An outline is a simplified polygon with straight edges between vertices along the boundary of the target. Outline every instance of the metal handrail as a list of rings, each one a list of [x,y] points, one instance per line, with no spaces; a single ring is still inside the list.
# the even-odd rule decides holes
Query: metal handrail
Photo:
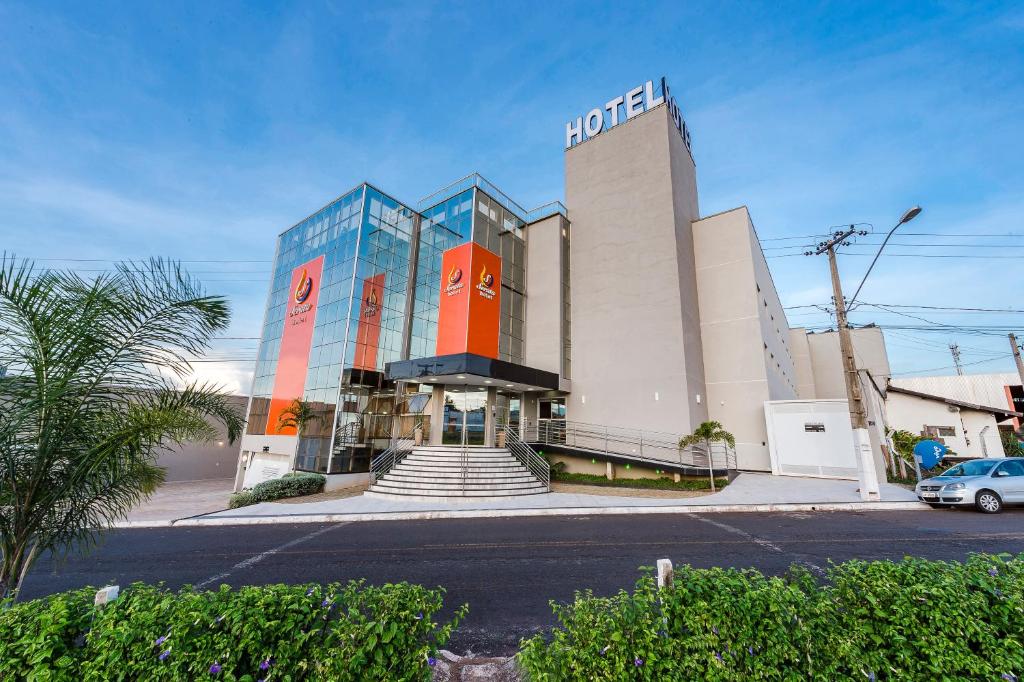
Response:
[[[550,492],[550,465],[546,459],[540,455],[524,441],[520,437],[517,430],[509,424],[499,426],[503,431],[505,439],[505,446],[518,461],[535,477],[543,484],[546,490]]]
[[[371,484],[375,483],[404,459],[415,448],[415,431],[419,426],[415,425],[405,434],[399,438],[393,438],[390,446],[371,460],[370,473]]]
[[[540,419],[535,426],[528,426],[526,435],[528,442],[552,445],[562,445],[592,452],[631,457],[656,464],[661,463],[705,469],[721,469],[732,470],[736,468],[735,450],[722,442],[712,442],[709,454],[702,445],[694,445],[681,449],[678,444],[683,434],[648,431],[556,419]]]

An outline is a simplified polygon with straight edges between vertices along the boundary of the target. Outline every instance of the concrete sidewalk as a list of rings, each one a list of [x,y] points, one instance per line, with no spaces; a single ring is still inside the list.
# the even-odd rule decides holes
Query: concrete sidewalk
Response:
[[[227,509],[229,500],[234,484],[234,479],[215,479],[211,480],[172,482],[161,485],[149,500],[145,501],[129,512],[127,521],[119,523],[116,527],[143,527],[169,525],[175,520]]]
[[[856,481],[771,476],[767,474],[743,473],[724,490],[715,494],[694,498],[652,498],[556,493],[506,498],[468,500],[464,501],[384,498],[370,494],[335,500],[285,504],[269,502],[233,510],[220,511],[175,522],[175,526],[388,520],[557,515],[631,514],[644,513],[684,513],[792,511],[885,510],[904,509],[927,510],[927,506],[918,502],[914,493],[901,487],[885,484],[881,488],[882,502],[860,502]]]

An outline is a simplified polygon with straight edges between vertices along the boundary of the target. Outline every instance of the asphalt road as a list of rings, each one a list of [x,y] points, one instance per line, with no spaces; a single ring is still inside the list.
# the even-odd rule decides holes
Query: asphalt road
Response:
[[[850,558],[897,559],[907,555],[960,560],[972,552],[1024,552],[1024,509],[1013,509],[995,517],[967,511],[589,516],[141,529],[111,532],[97,552],[58,564],[44,556],[27,579],[22,597],[33,597],[80,586],[164,581],[168,586],[322,582],[364,578],[373,583],[406,581],[447,588],[447,604],[470,603],[470,612],[449,648],[459,653],[507,655],[516,649],[520,639],[554,623],[548,600],[569,601],[575,590],[590,588],[602,596],[633,585],[639,568],[663,557],[700,567],[718,566],[755,567],[770,573],[781,573],[796,561],[814,568]]]

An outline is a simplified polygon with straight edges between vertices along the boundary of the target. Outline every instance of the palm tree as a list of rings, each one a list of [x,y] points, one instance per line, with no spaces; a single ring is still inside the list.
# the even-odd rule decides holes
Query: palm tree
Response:
[[[325,416],[316,410],[311,403],[296,398],[279,414],[276,430],[280,432],[286,428],[294,428],[299,439],[303,436],[307,425],[322,422]]]
[[[729,448],[735,448],[735,439],[733,435],[723,429],[722,424],[716,421],[705,421],[696,428],[693,433],[680,439],[679,447],[684,448],[699,444],[703,444],[708,457],[711,486],[711,490],[715,492],[715,486],[711,450],[711,442],[725,442]]]
[[[0,600],[16,596],[24,577],[41,552],[59,557],[74,549],[89,549],[102,531],[151,494],[163,480],[164,470],[155,465],[161,449],[217,437],[211,418],[223,422],[233,442],[244,425],[225,394],[210,384],[183,381],[191,371],[189,359],[204,353],[212,336],[228,327],[230,314],[224,297],[209,295],[175,263],[161,260],[123,264],[88,281],[73,273],[34,269],[33,264],[0,255],[0,366],[7,370],[0,378]]]

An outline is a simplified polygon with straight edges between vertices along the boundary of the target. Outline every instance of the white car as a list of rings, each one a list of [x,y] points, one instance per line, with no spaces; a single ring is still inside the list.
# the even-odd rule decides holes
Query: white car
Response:
[[[972,505],[984,513],[999,513],[1005,504],[1024,504],[1024,458],[990,458],[965,461],[952,467],[938,476],[920,481],[915,488],[918,499],[935,508]]]

